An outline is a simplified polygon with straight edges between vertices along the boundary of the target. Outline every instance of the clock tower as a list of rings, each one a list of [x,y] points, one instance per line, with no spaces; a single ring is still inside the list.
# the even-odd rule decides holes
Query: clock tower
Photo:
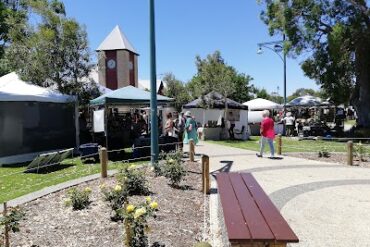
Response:
[[[99,83],[108,88],[113,90],[130,85],[136,87],[138,86],[138,69],[137,64],[139,55],[118,26],[116,26],[100,45],[97,49],[98,55],[98,65]]]

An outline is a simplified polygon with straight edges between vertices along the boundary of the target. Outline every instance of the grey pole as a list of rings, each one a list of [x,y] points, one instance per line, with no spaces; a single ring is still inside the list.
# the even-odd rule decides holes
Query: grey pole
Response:
[[[287,97],[286,94],[287,89],[286,86],[287,84],[286,79],[287,81],[286,74],[286,52],[284,48],[283,46],[283,55],[284,71],[284,116],[286,112]],[[283,45],[284,47],[284,43],[286,39],[285,33],[283,36]]]
[[[151,112],[150,117],[151,115],[151,163],[153,164],[157,162],[159,153],[158,140],[158,126],[157,107],[156,74],[156,56],[155,33],[155,11],[154,0],[149,0],[149,4],[150,32],[150,75],[151,95],[150,106]]]

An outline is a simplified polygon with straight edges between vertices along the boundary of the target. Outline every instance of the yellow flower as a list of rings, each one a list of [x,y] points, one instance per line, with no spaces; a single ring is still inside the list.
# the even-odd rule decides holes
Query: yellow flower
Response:
[[[136,219],[140,217],[146,213],[146,209],[142,207],[143,208],[136,209],[134,214],[134,218]]]
[[[129,213],[133,212],[135,210],[135,206],[131,204],[126,207],[126,212]]]
[[[151,203],[150,202],[150,207],[153,209],[157,209],[158,207],[158,203],[154,201]]]
[[[119,192],[121,192],[122,191],[122,187],[121,186],[117,184],[114,189],[114,191]]]
[[[106,188],[106,184],[104,183],[103,183],[99,185],[100,190],[101,189],[105,189]]]
[[[72,200],[69,198],[68,198],[64,200],[64,204],[67,206],[70,206],[72,204]]]
[[[132,170],[136,168],[136,165],[130,165],[128,168],[128,170]]]
[[[93,192],[91,191],[93,190],[89,187],[86,187],[84,190],[84,192],[89,193]]]
[[[151,197],[147,196],[149,197],[146,197],[146,202],[149,203],[152,201]]]
[[[169,159],[169,163],[172,163],[170,164],[174,163],[174,159]]]

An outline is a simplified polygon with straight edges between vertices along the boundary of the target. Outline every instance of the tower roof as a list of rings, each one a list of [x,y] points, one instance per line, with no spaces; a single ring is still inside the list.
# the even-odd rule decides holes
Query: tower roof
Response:
[[[117,25],[98,47],[96,51],[111,50],[127,50],[132,52],[136,54],[138,54],[135,49],[128,40],[118,25]]]

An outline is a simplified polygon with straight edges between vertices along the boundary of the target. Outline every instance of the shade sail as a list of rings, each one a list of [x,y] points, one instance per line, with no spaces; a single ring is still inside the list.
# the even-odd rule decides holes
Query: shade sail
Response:
[[[18,75],[14,72],[5,75],[0,78],[0,101],[13,102],[25,101],[32,102],[40,102],[63,103],[75,101],[75,99],[73,96],[65,95],[59,93],[51,89],[33,85],[20,79]]]
[[[219,93],[215,92],[211,92],[203,97],[190,102],[182,107],[185,109],[196,108],[208,108],[208,107],[212,109],[224,109],[225,107],[225,101],[223,96]],[[248,109],[248,107],[233,100],[226,98],[227,106],[230,109]]]
[[[282,109],[283,107],[282,105],[275,103],[275,102],[260,98],[257,98],[243,103],[243,105],[247,105],[249,110],[265,110],[278,109]]]
[[[127,86],[122,88],[121,88],[102,95],[96,99],[90,100],[90,104],[93,105],[116,104],[150,104],[150,92],[131,86]],[[157,95],[157,102],[160,104],[169,102],[173,99],[168,97]]]

